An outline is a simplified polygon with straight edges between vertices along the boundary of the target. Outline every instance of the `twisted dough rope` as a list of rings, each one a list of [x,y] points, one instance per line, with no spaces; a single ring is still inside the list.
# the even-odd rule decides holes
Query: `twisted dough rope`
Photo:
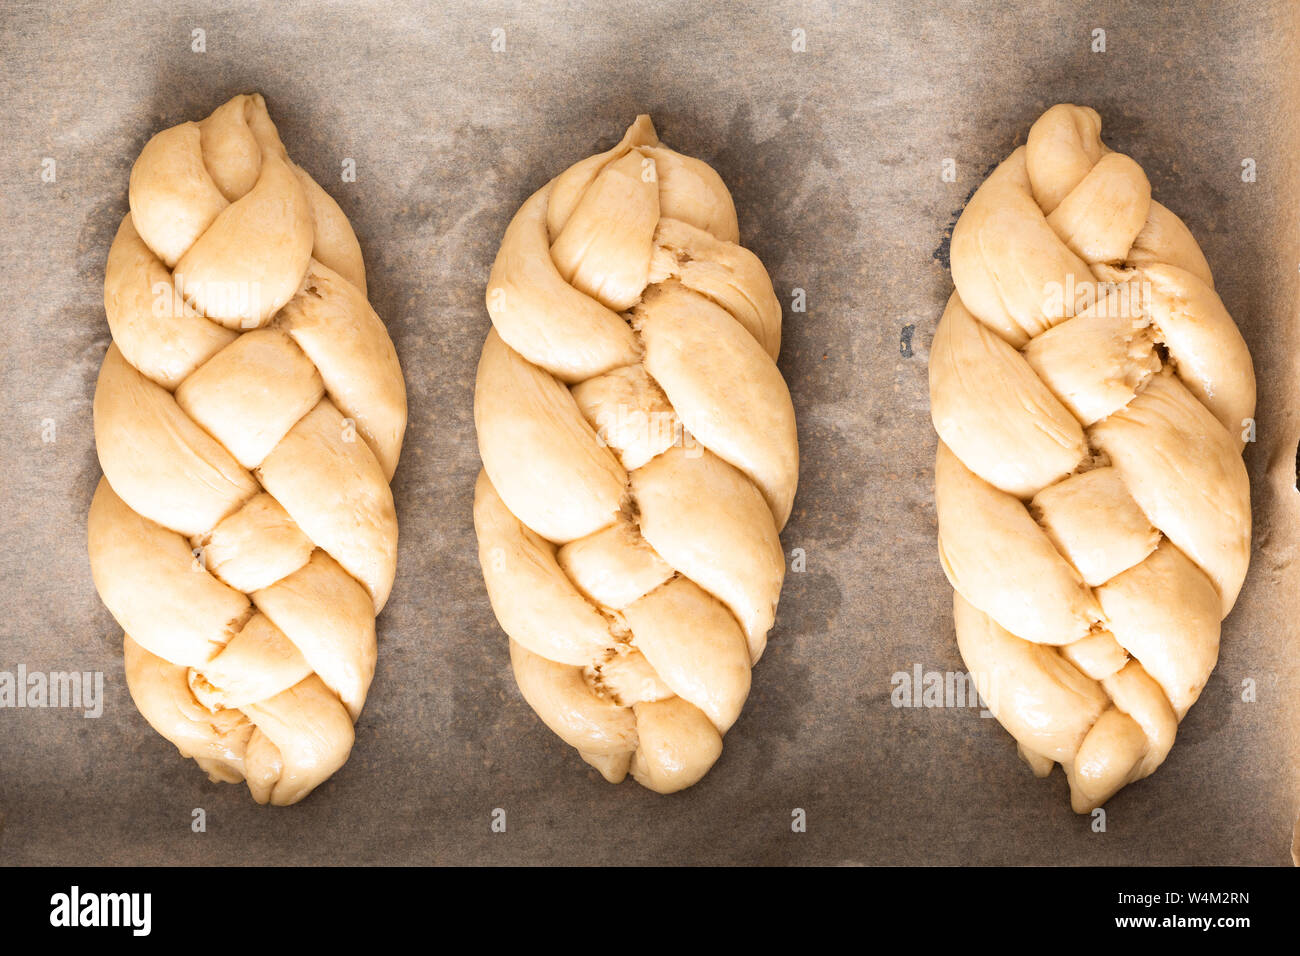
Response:
[[[1021,755],[1039,777],[1061,762],[1069,780],[1074,811],[1089,812],[1127,784],[1150,774],[1167,757],[1179,722],[1199,695],[1217,659],[1221,619],[1232,609],[1247,570],[1250,541],[1249,484],[1241,453],[1255,402],[1255,379],[1247,345],[1217,296],[1205,257],[1181,219],[1151,199],[1149,183],[1139,164],[1101,143],[1099,114],[1089,108],[1058,104],[1033,124],[1026,146],[1017,149],[974,194],[952,233],[951,260],[955,289],[933,340],[930,367],[931,414],[940,437],[936,484],[941,559],[953,589],[958,648],[996,717],[1017,740]],[[1068,292],[1096,280],[1115,293],[1072,316]]]
[[[712,767],[749,691],[751,666],[763,652],[785,572],[779,533],[789,515],[797,481],[797,448],[792,400],[776,365],[782,312],[762,263],[739,242],[732,198],[714,169],[660,145],[649,117],[642,115],[615,148],[575,164],[528,199],[508,227],[489,280],[487,302],[492,322],[476,375],[475,416],[483,468],[477,483],[474,511],[480,559],[494,612],[510,639],[511,661],[522,695],[546,724],[612,783],[627,775],[663,794],[693,785]]]
[[[290,161],[260,95],[240,95],[202,120],[166,129],[149,140],[131,171],[130,208],[109,251],[104,302],[113,338],[99,377],[94,403],[95,438],[104,474],[90,509],[88,533],[92,572],[101,597],[123,629],[126,676],[134,701],[152,726],[218,781],[246,781],[255,801],[285,805],[301,799],[346,762],[376,662],[375,617],[388,597],[395,571],[397,524],[389,482],[398,461],[406,420],[406,397],[397,356],[382,322],[368,304],[361,251],[343,211],[305,172]]]

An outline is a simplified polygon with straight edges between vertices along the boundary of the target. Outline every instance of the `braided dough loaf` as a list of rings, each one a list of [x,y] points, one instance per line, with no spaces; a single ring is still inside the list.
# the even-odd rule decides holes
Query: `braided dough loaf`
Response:
[[[775,361],[780,345],[781,310],[764,267],[739,241],[732,198],[714,169],[661,145],[648,116],[642,115],[613,149],[573,165],[526,201],[509,225],[490,276],[486,299],[492,322],[477,371],[475,417],[483,466],[477,484],[474,511],[480,559],[493,609],[509,640],[514,673],[523,696],[546,724],[612,783],[630,773],[644,786],[665,794],[697,783],[721,754],[723,735],[738,717],[772,623],[785,571],[779,533],[790,513],[797,477],[797,445],[792,401]]]
[[[240,95],[199,123],[188,122],[160,132],[148,142],[131,170],[129,208],[108,255],[104,303],[113,338],[100,373],[94,401],[95,436],[104,474],[90,509],[88,533],[92,572],[101,597],[124,630],[125,670],[132,697],[150,724],[219,782],[246,780],[254,800],[282,805],[299,801],[346,761],[376,662],[375,617],[387,599],[395,573],[397,523],[389,481],[398,462],[406,421],[406,395],[397,356],[382,322],[368,304],[361,251],[345,215],[321,187],[289,159],[260,95]]]
[[[1099,115],[1090,108],[1058,104],[1034,123],[1027,140],[976,191],[952,232],[953,293],[933,341],[930,362],[931,415],[939,435],[936,486],[941,561],[954,590],[956,632],[961,654],[994,715],[1018,741],[1020,754],[1040,777],[1062,763],[1076,812],[1089,812],[1127,784],[1151,774],[1170,751],[1178,723],[1199,696],[1217,660],[1221,619],[1232,609],[1248,567],[1251,519],[1247,473],[1241,455],[1254,410],[1255,379],[1246,344],[1213,288],[1207,261],[1181,219],[1153,199],[1140,165],[1101,143]]]

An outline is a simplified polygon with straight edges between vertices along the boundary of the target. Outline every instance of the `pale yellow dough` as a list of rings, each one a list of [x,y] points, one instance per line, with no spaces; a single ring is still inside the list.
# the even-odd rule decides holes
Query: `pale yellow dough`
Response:
[[[733,200],[714,169],[661,145],[648,116],[640,116],[614,148],[571,167],[527,200],[507,228],[485,296],[492,323],[477,371],[475,415],[482,465],[473,506],[480,560],[493,608],[509,640],[514,673],[523,696],[548,726],[612,783],[630,774],[645,787],[666,794],[695,784],[715,762],[749,692],[751,668],[763,652],[783,581],[784,559],[778,535],[789,516],[797,482],[798,457],[793,406],[775,361],[780,345],[781,309],[762,263],[740,245]]]
[[[185,123],[154,135],[135,162],[130,179],[130,209],[108,255],[104,301],[112,337],[94,398],[95,436],[103,473],[87,524],[91,569],[100,595],[123,629],[127,684],[139,709],[152,726],[218,781],[245,781],[258,803],[291,804],[304,797],[345,763],[376,663],[375,617],[385,603],[395,575],[397,524],[390,484],[407,422],[402,371],[385,327],[368,303],[361,249],[340,207],[287,155],[260,95],[240,95],[199,123]]]
[[[958,645],[992,712],[1017,741],[1021,755],[1039,776],[1062,764],[1076,812],[1091,812],[1127,784],[1151,774],[1168,755],[1179,722],[1200,694],[1218,658],[1220,623],[1236,602],[1249,562],[1251,519],[1248,479],[1240,452],[1253,427],[1255,380],[1247,345],[1216,293],[1206,260],[1182,220],[1154,201],[1142,167],[1101,143],[1101,118],[1090,108],[1058,104],[1037,120],[1027,139],[975,192],[952,233],[951,264],[955,289],[934,337],[930,359],[931,408],[939,439],[936,485],[941,560],[954,594]],[[1092,282],[1091,299],[1077,294]]]

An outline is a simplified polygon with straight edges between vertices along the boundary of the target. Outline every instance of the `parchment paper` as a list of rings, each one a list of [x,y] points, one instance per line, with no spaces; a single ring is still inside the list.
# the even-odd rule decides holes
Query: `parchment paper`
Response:
[[[0,710],[0,863],[60,863],[1287,863],[1298,792],[1296,495],[1298,230],[1297,19],[1292,3],[660,3],[234,3],[217,12],[191,2],[43,4],[10,1],[0,11],[3,377],[0,669],[103,671],[106,702],[98,720],[67,709]],[[1251,574],[1224,631],[1219,666],[1158,773],[1109,801],[1105,833],[1070,812],[1062,773],[1037,781],[1015,755],[1012,739],[976,709],[893,708],[891,675],[912,670],[960,671],[948,587],[936,558],[927,349],[950,285],[943,239],[970,192],[1056,101],[1089,103],[1103,114],[1105,140],[1144,165],[1158,199],[1183,216],[1206,250],[1222,297],[1251,345],[1259,379],[1258,440],[1248,451],[1256,529]],[[102,272],[135,157],[150,135],[247,91],[263,92],[289,151],[342,204],[363,244],[374,306],[388,323],[406,374],[412,416],[394,488],[402,530],[396,590],[379,621],[380,661],[349,764],[298,807],[258,808],[242,786],[215,785],[146,724],[129,699],[121,668],[121,632],[94,593],[85,552],[85,518],[97,477],[90,399],[109,335],[102,308]],[[781,363],[798,413],[803,472],[785,550],[804,549],[807,570],[788,575],[772,640],[720,761],[700,785],[671,798],[603,782],[534,716],[518,694],[479,573],[470,510],[478,459],[472,420],[473,372],[488,325],[482,291],[501,233],[520,202],[564,166],[613,143],[639,111],[650,111],[666,143],[712,162],[735,194],[744,241],[762,257],[787,308]],[[806,811],[807,832],[792,832],[795,808]],[[805,291],[807,312],[790,311],[796,288]],[[344,160],[355,160],[356,182],[341,181]],[[496,809],[506,810],[506,833],[491,829]],[[194,809],[205,810],[206,832],[193,832]]]

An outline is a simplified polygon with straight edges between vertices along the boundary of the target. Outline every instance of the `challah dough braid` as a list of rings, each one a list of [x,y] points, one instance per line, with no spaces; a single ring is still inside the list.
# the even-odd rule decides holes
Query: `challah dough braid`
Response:
[[[630,773],[644,786],[665,794],[693,785],[713,765],[749,691],[751,666],[762,655],[784,577],[784,559],[778,534],[790,514],[797,478],[797,445],[792,400],[775,362],[780,343],[781,309],[761,262],[740,245],[732,198],[714,169],[661,145],[648,116],[642,115],[615,148],[574,165],[525,201],[508,228],[488,281],[487,302],[492,322],[476,375],[475,414],[482,465],[473,506],[480,559],[493,608],[509,639],[514,672],[522,694],[546,724],[612,783]]]
[[[375,617],[387,599],[395,573],[397,523],[389,481],[397,464],[406,422],[406,397],[397,356],[384,325],[368,304],[362,255],[346,216],[320,186],[289,159],[260,95],[240,95],[204,119],[163,130],[147,143],[131,171],[129,208],[108,255],[104,302],[112,336],[93,400],[96,443],[104,474],[90,509],[88,533],[92,571],[99,594],[124,630],[125,669],[133,699],[151,725],[218,781],[246,781],[256,802],[283,805],[298,802],[346,761],[376,662]]]
[[[957,643],[991,710],[1018,742],[1021,755],[1040,777],[1062,763],[1077,813],[1092,811],[1125,785],[1153,773],[1169,752],[1179,722],[1200,694],[1217,660],[1221,619],[1232,609],[1248,567],[1251,519],[1248,478],[1241,454],[1254,411],[1255,379],[1247,345],[1215,292],[1206,259],[1181,219],[1152,199],[1140,165],[1101,143],[1099,114],[1089,108],[1057,104],[1034,123],[1027,140],[975,192],[952,233],[951,264],[955,289],[933,340],[930,363],[931,414],[939,437],[936,486],[941,561],[954,590]]]

